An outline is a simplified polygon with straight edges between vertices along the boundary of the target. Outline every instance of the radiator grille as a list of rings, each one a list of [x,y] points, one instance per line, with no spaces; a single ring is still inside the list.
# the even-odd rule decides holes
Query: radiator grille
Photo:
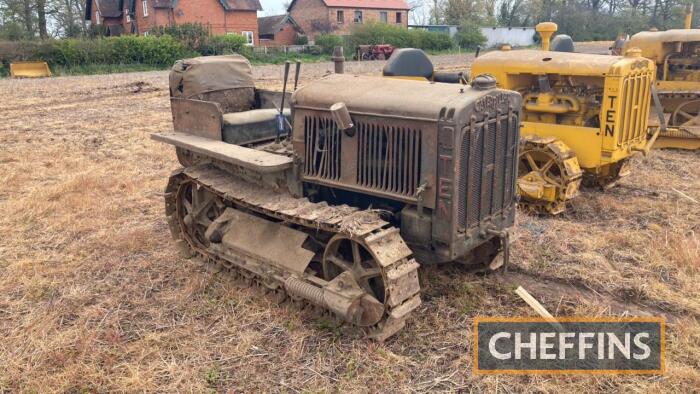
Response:
[[[411,197],[415,194],[420,182],[421,162],[421,130],[409,128],[384,125],[365,122],[357,122],[356,127],[358,135],[357,168],[357,185],[371,189]]]
[[[304,122],[305,156],[304,175],[308,177],[336,181],[340,179],[341,173],[341,132],[337,127],[335,123],[330,117],[312,116],[305,116]]]
[[[514,203],[515,177],[518,137],[518,118],[516,113],[504,113],[480,122],[474,122],[465,128],[460,149],[459,188],[458,207],[457,211],[460,229],[469,228],[490,217],[500,213]]]
[[[617,144],[622,145],[631,140],[637,140],[645,134],[648,120],[651,102],[651,87],[652,79],[651,70],[626,77],[623,81],[622,91],[620,97],[621,101],[620,108],[620,122],[619,131],[617,135]]]

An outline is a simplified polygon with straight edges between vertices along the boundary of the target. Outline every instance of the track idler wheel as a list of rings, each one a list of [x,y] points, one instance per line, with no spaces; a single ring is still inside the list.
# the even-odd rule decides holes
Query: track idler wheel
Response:
[[[692,100],[681,103],[673,112],[670,118],[669,124],[670,126],[685,127],[696,127],[700,126],[700,100]]]
[[[535,213],[559,214],[564,211],[566,202],[576,196],[578,193],[583,173],[574,152],[560,140],[550,137],[526,136],[521,138],[519,156],[518,191],[521,209]]]
[[[182,236],[193,249],[206,249],[211,241],[205,236],[207,229],[216,218],[219,217],[225,208],[222,200],[216,195],[204,188],[191,181],[187,181],[179,185],[176,196],[176,213]]]

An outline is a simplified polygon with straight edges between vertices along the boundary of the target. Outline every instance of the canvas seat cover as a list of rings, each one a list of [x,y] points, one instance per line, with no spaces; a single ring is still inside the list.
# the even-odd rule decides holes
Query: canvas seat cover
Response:
[[[224,56],[209,56],[178,60],[171,70],[169,78],[171,97],[192,98],[201,94],[225,90],[245,88],[254,89],[254,83],[251,64],[245,57],[238,55],[228,55]]]

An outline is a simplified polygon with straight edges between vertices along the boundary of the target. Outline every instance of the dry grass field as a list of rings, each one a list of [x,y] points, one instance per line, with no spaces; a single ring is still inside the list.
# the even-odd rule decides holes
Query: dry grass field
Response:
[[[700,201],[700,152],[653,151],[651,156],[635,158],[633,174],[609,191],[584,190],[569,212],[554,219],[519,215],[511,274],[478,276],[453,267],[428,268],[422,272],[424,302],[400,334],[381,344],[363,339],[351,330],[308,312],[275,305],[257,290],[245,288],[227,276],[209,274],[197,261],[180,259],[171,241],[163,213],[163,191],[168,174],[178,165],[172,148],[150,141],[149,133],[171,130],[166,72],[0,81],[0,392],[133,392],[137,391],[296,392],[458,391],[475,392],[691,392],[700,388],[700,205],[680,193]],[[512,291],[520,283],[556,315],[663,315],[668,319],[666,376],[472,376],[471,323],[476,315],[534,315]],[[265,86],[279,86],[276,67],[257,70],[255,75]],[[310,72],[301,82],[318,77]]]

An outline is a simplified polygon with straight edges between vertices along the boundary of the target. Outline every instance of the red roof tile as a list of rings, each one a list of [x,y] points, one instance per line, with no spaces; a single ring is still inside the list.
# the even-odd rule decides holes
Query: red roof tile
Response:
[[[405,0],[323,0],[328,7],[336,7],[359,8],[387,9],[408,10],[411,8]]]

